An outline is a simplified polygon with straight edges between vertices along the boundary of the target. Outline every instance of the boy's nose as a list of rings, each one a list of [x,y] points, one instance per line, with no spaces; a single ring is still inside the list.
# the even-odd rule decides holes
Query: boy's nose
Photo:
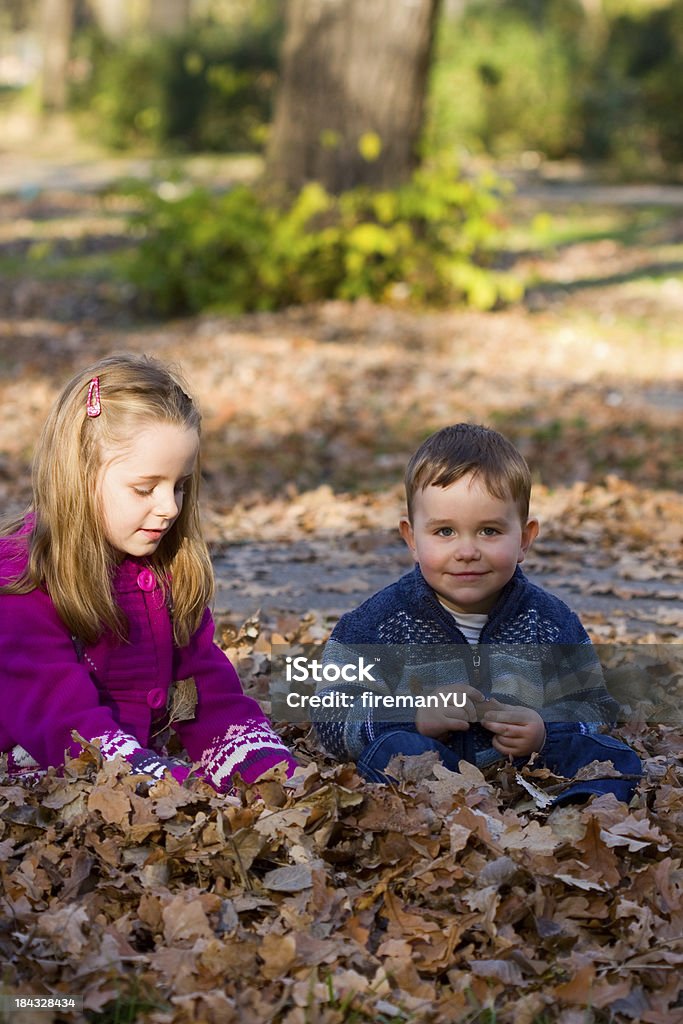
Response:
[[[454,553],[456,560],[469,562],[480,559],[480,553],[475,543],[471,539],[463,538],[457,546]]]

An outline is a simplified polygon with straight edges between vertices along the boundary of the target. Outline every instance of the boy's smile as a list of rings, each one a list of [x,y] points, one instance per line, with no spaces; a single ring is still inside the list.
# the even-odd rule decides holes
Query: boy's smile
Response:
[[[443,602],[457,612],[486,614],[493,606],[503,588],[513,576],[517,564],[523,561],[528,549],[538,533],[538,521],[533,518],[522,524],[518,507],[513,498],[502,499],[490,494],[483,480],[469,473],[446,487],[430,485],[415,494],[412,524],[406,517],[400,521],[400,532],[420,566],[424,578]]]

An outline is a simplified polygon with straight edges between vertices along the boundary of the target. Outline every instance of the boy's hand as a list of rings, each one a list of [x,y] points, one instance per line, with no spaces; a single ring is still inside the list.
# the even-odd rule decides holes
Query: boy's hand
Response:
[[[421,735],[436,739],[446,736],[450,731],[466,731],[470,724],[478,721],[486,705],[484,696],[481,692],[472,687],[464,685],[455,687],[443,687],[431,692],[436,694],[451,693],[453,697],[458,696],[459,703],[463,702],[460,694],[465,694],[467,699],[464,707],[455,706],[451,697],[451,703],[434,708],[419,708],[416,717],[416,724],[417,730]]]
[[[545,741],[546,731],[544,721],[536,711],[523,707],[503,704],[492,698],[487,704],[481,722],[484,727],[495,734],[492,744],[497,751],[506,756],[522,757],[541,750]]]

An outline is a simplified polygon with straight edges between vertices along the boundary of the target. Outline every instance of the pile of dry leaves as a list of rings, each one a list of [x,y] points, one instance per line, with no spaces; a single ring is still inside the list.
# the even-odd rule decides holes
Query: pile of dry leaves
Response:
[[[0,785],[2,920],[0,936],[6,993],[57,993],[84,998],[84,1011],[52,1019],[120,1021],[315,1024],[347,1022],[499,1022],[512,1024],[640,1021],[667,1024],[683,1019],[683,829],[682,744],[679,730],[635,722],[622,733],[644,759],[646,775],[630,808],[605,795],[585,807],[549,808],[564,783],[543,769],[505,767],[486,774],[463,762],[461,775],[452,774],[428,755],[393,766],[401,782],[396,788],[365,784],[350,766],[330,765],[300,726],[281,727],[303,766],[290,783],[277,776],[229,797],[218,796],[201,781],[142,783],[118,763],[99,765],[91,749],[67,765],[63,778],[52,772],[33,785]],[[253,693],[266,692],[269,645],[254,618],[222,637]],[[309,618],[286,638],[292,644],[319,641],[321,629]]]

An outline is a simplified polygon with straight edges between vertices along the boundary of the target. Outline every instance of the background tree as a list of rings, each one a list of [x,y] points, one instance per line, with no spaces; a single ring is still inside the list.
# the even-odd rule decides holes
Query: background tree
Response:
[[[190,19],[193,0],[88,0],[88,7],[100,31],[109,39],[123,42],[130,32],[147,32],[153,35],[164,36],[179,35],[187,29]]]
[[[150,0],[148,18],[149,30],[158,34],[177,35],[186,30],[189,25],[191,0]]]
[[[131,26],[132,12],[129,4],[124,0],[90,0],[89,6],[96,24],[105,37],[114,40],[123,41]]]
[[[317,179],[332,192],[339,192],[363,183],[375,186],[391,186],[407,179],[417,163],[417,150],[422,126],[425,95],[440,0],[289,0],[281,66],[281,79],[267,160],[268,175],[295,190],[308,180]]]
[[[42,108],[46,110],[61,110],[65,108],[67,99],[67,75],[74,24],[75,0],[43,0],[40,15],[40,22],[42,53],[42,66],[40,95]]]

